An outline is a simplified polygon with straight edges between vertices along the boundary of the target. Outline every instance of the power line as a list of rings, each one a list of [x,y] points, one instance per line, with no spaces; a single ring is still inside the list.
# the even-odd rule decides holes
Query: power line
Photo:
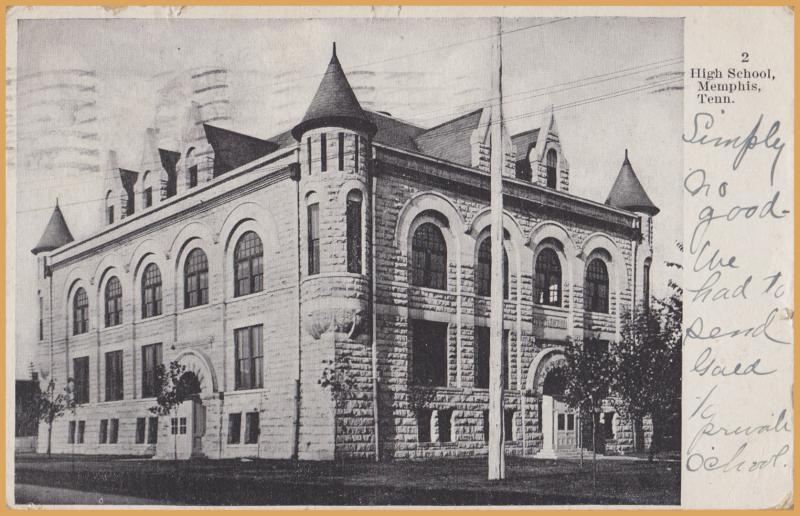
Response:
[[[626,95],[637,93],[667,85],[676,84],[683,81],[683,77],[676,77],[649,84],[639,85],[629,88],[618,90],[604,94],[593,96],[544,109],[513,116],[505,119],[503,123],[507,122],[540,116],[551,111],[560,111],[610,99]],[[68,203],[60,203],[61,206],[69,206],[83,204],[93,202],[105,201],[105,197],[100,198],[90,199]],[[31,208],[23,210],[17,210],[17,214],[36,211],[51,210],[51,206],[39,208]],[[439,136],[461,132],[460,130],[438,132]],[[319,158],[312,160],[312,163],[319,163]],[[492,122],[492,124],[500,122]]]

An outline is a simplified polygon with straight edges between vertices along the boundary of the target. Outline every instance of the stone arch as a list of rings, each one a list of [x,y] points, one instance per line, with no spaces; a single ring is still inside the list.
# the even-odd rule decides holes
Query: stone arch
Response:
[[[259,229],[257,232],[266,248],[267,247],[274,250],[278,245],[277,230],[277,225],[271,212],[256,202],[248,201],[237,205],[228,212],[214,237],[214,242],[224,241],[224,247],[226,254],[235,242],[233,238],[238,226],[247,221],[253,221]]]
[[[96,299],[93,303],[92,296],[92,291],[87,281],[81,277],[68,278],[69,282],[64,290],[64,299],[61,305],[65,311],[65,328],[67,339],[73,337],[73,327],[74,323],[73,312],[73,300],[79,288],[83,288],[86,293],[89,303],[89,307],[88,317],[89,323],[88,331],[93,330],[92,323],[94,313],[97,309]]]
[[[394,236],[395,244],[400,250],[402,254],[407,255],[410,247],[410,239],[413,234],[412,227],[419,216],[427,212],[439,213],[448,223],[448,233],[452,233],[451,239],[458,247],[459,254],[461,249],[459,235],[463,234],[465,225],[462,215],[453,203],[445,196],[437,192],[428,191],[417,194],[406,202],[399,212]]]
[[[188,242],[195,239],[200,239],[210,244],[214,244],[218,242],[211,229],[205,224],[199,221],[195,220],[182,226],[177,232],[173,238],[167,254],[167,259],[177,259],[179,254],[183,251]]]
[[[546,248],[553,249],[561,262],[562,268],[562,299],[569,299],[570,304],[574,298],[574,286],[578,283],[577,273],[580,268],[577,264],[578,260],[578,251],[574,242],[564,226],[552,221],[545,221],[536,225],[531,232],[526,245],[532,250],[531,270],[535,282],[535,273],[536,261],[541,251]],[[566,288],[563,287],[566,282]]]
[[[587,266],[594,257],[599,257],[605,261],[609,275],[609,294],[614,293],[614,304],[616,323],[616,332],[619,336],[620,307],[622,291],[627,282],[627,266],[620,250],[611,238],[606,233],[596,232],[589,236],[584,242],[581,251],[583,262],[581,282],[585,274]]]
[[[525,386],[526,392],[531,392],[538,396],[542,396],[545,378],[550,371],[566,363],[566,359],[562,346],[553,346],[544,349],[537,354],[531,363],[526,377]]]
[[[142,277],[147,266],[154,263],[158,268],[161,278],[161,292],[162,314],[166,313],[167,300],[174,294],[168,286],[172,284],[172,268],[170,267],[165,254],[154,241],[149,239],[141,243],[134,252],[132,260],[131,288],[132,298],[133,320],[141,320],[142,316]]]
[[[523,270],[522,263],[524,263],[525,253],[525,243],[524,234],[516,218],[509,211],[503,210],[503,226],[507,233],[506,245],[509,256],[510,274],[516,274],[518,283],[520,282]],[[477,259],[478,246],[484,238],[486,238],[485,232],[490,230],[491,220],[491,207],[486,207],[477,213],[473,218],[467,232],[475,240],[475,248],[473,254],[473,260]]]
[[[197,377],[200,383],[201,389],[201,395],[204,396],[218,391],[218,380],[210,358],[200,350],[186,349],[177,354],[174,360],[185,366],[185,370],[193,372]]]

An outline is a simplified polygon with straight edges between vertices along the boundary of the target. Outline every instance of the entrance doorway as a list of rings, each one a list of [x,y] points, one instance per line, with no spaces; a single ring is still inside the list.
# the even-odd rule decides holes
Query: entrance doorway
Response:
[[[566,378],[563,368],[555,367],[548,372],[543,382],[541,412],[543,445],[539,456],[550,458],[556,458],[560,455],[569,455],[578,451],[578,430],[580,425],[578,413],[567,405],[563,398],[566,388]]]
[[[194,457],[203,456],[202,439],[205,434],[205,426],[206,412],[200,396],[201,392],[201,384],[194,371],[185,371],[180,378],[178,387],[186,400],[179,406],[177,421],[172,421],[173,426],[177,423],[177,429],[173,428],[172,433],[177,432],[178,438],[181,443],[179,447],[179,453],[186,457]]]

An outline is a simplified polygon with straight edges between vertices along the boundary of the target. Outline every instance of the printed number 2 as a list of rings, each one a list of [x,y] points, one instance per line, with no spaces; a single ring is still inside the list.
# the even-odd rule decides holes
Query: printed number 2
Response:
[[[742,58],[741,62],[744,63],[748,63],[749,61],[749,53],[747,52],[742,52],[741,56]]]

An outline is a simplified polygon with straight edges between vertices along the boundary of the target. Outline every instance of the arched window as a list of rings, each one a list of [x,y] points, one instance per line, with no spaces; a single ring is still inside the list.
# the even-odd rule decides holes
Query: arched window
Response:
[[[645,260],[643,271],[643,279],[642,277],[643,285],[643,306],[645,311],[648,311],[650,306],[650,277],[651,261],[649,258]]]
[[[351,273],[362,274],[362,193],[356,190],[349,193],[347,197],[346,206],[347,244],[347,270]]]
[[[162,280],[159,267],[151,262],[145,269],[142,278],[142,318],[146,318],[161,315],[162,311]]]
[[[609,293],[608,288],[609,282],[607,268],[603,260],[594,257],[590,262],[587,268],[586,273],[584,293],[585,301],[585,309],[593,312],[608,313],[609,309]]]
[[[107,193],[105,206],[106,222],[109,225],[113,224],[115,215],[114,212],[113,193],[110,189]]]
[[[234,253],[234,296],[236,297],[259,292],[263,289],[263,250],[262,241],[254,231],[248,231],[241,236],[236,245]]]
[[[147,170],[144,175],[142,181],[143,188],[142,193],[142,207],[146,209],[153,205],[153,188],[151,184],[150,184],[154,175],[151,171]]]
[[[185,158],[186,168],[186,184],[188,188],[192,188],[197,186],[198,182],[198,169],[197,165],[195,161],[194,152],[195,148],[192,147],[187,150]]]
[[[547,152],[546,159],[546,163],[547,187],[555,189],[557,186],[557,153],[555,149],[551,149]]]
[[[109,327],[122,324],[122,291],[121,284],[118,278],[114,275],[107,283],[105,289],[105,326]]]
[[[73,299],[73,335],[82,334],[88,332],[89,310],[88,296],[83,288],[78,288]]]
[[[483,296],[487,296],[491,295],[491,237],[484,239],[481,243],[478,250],[477,262],[475,270],[475,281],[476,295]],[[503,297],[507,300],[509,293],[509,267],[507,254],[504,248],[503,253]]]
[[[537,304],[553,306],[561,306],[562,272],[559,258],[553,249],[545,248],[538,254],[535,265],[535,284],[534,299]]]
[[[445,241],[440,229],[434,223],[424,223],[416,229],[412,241],[412,285],[444,290],[446,289],[447,261],[447,251]]]
[[[206,255],[201,249],[195,249],[188,254],[184,268],[184,307],[187,308],[208,304],[209,300],[208,281],[208,263]]]

